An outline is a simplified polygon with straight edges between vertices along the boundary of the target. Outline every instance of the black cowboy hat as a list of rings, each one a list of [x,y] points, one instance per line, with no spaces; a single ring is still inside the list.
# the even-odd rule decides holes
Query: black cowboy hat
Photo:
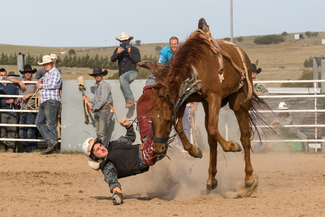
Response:
[[[257,69],[255,64],[251,64],[252,66],[252,72],[256,72],[258,74],[263,70],[260,68]]]
[[[24,70],[23,71],[19,70],[21,74],[22,73],[31,72],[33,74],[38,70],[36,69],[32,69],[31,65],[27,64],[24,66]]]
[[[102,69],[98,66],[97,66],[93,69],[93,73],[88,75],[93,76],[100,74],[104,75],[103,76],[107,75],[108,71],[106,70],[102,71]]]
[[[8,76],[12,76],[19,77],[21,75],[16,75],[14,71],[10,71],[8,74]]]

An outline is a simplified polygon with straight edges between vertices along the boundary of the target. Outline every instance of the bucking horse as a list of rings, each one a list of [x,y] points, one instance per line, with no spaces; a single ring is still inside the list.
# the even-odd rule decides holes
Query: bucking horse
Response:
[[[137,65],[148,69],[153,73],[159,83],[156,88],[157,91],[153,91],[151,96],[152,104],[150,110],[150,118],[152,122],[150,139],[151,138],[153,142],[153,151],[157,154],[166,154],[172,126],[174,125],[185,149],[193,157],[198,158],[202,158],[202,152],[199,147],[191,144],[183,131],[182,120],[183,114],[187,103],[194,102],[202,102],[205,114],[205,126],[207,131],[210,150],[210,155],[207,184],[206,186],[208,190],[216,189],[218,183],[216,178],[217,168],[217,145],[219,142],[224,152],[239,152],[243,150],[240,145],[234,142],[225,140],[220,134],[218,128],[219,114],[220,108],[225,106],[228,102],[230,107],[234,112],[238,121],[241,135],[240,140],[244,149],[245,167],[245,187],[247,191],[243,196],[249,196],[256,188],[258,184],[258,176],[254,174],[250,156],[251,146],[250,140],[253,126],[257,127],[255,122],[264,118],[257,110],[261,108],[269,108],[265,102],[256,95],[253,90],[251,71],[251,63],[249,58],[243,50],[234,44],[226,41],[217,41],[214,39],[202,29],[196,29],[180,47],[176,53],[171,59],[169,65],[165,66],[148,62],[141,62]]]

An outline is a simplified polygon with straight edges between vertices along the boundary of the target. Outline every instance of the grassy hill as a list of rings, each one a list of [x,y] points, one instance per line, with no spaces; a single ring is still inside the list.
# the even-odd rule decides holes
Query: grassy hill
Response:
[[[325,45],[321,44],[322,39],[325,39],[325,32],[319,32],[319,34],[316,38],[305,40],[294,40],[294,33],[289,33],[287,36],[288,41],[277,44],[265,45],[258,45],[254,43],[254,39],[258,36],[251,36],[243,37],[244,40],[239,43],[234,37],[234,43],[244,49],[250,58],[252,62],[259,60],[259,65],[263,70],[258,77],[261,80],[276,80],[297,79],[305,69],[303,65],[304,61],[310,57],[325,55]],[[62,50],[67,51],[71,49],[75,50],[78,56],[85,55],[95,56],[97,54],[100,56],[106,56],[110,57],[116,47],[47,47],[25,46],[21,46],[0,44],[0,51],[8,54],[21,52],[27,54],[38,56],[41,54],[57,53],[59,56]],[[79,75],[84,75],[85,79],[91,79],[91,77],[86,75],[92,71],[88,68],[69,68],[61,67],[63,74],[63,79],[76,79]],[[146,55],[159,56],[155,49],[157,46],[164,47],[168,43],[158,43],[156,44],[144,44],[138,47],[142,56]],[[5,68],[9,71],[17,71],[17,66],[0,66]],[[110,71],[111,76],[116,71]],[[36,68],[40,68],[40,66],[33,66]]]

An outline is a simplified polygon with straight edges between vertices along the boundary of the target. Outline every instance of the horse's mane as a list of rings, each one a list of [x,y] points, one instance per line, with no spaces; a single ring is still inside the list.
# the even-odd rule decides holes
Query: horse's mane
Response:
[[[190,76],[190,65],[205,60],[208,54],[207,50],[210,50],[209,42],[199,35],[202,34],[198,32],[191,35],[180,47],[177,51],[175,55],[173,55],[170,61],[170,64],[164,67],[156,65],[152,71],[152,72],[160,84],[165,87],[166,93],[170,94],[173,101],[177,99],[180,86],[183,81]]]

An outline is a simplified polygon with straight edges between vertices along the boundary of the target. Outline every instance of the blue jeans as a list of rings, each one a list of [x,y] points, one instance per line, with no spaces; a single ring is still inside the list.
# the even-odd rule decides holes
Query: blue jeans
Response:
[[[48,146],[50,146],[58,141],[57,131],[56,126],[56,120],[58,108],[60,105],[60,101],[54,100],[47,100],[40,105],[39,112],[36,118],[36,124],[39,131],[46,142]]]
[[[155,78],[153,74],[149,71],[149,75],[146,82],[145,86],[157,84],[158,83]]]
[[[19,130],[19,138],[24,139],[36,139],[36,128],[34,127],[20,127]],[[19,124],[35,124],[35,121],[37,113],[29,113],[25,112],[20,114]],[[30,153],[36,149],[36,142],[21,142],[26,152]]]
[[[17,113],[11,112],[0,112],[1,116],[0,115],[1,123],[4,124],[17,124],[18,120],[17,115]],[[8,127],[2,126],[4,127],[0,127],[1,137],[2,138],[16,138],[16,135],[17,127],[7,126]],[[16,146],[14,141],[3,141],[4,144],[11,147],[11,148],[15,149]]]
[[[119,77],[120,86],[120,90],[121,88],[123,94],[126,101],[133,99],[134,99],[134,97],[130,87],[130,83],[131,83],[140,76],[138,72],[134,70],[130,70]]]
[[[108,144],[109,140],[108,136],[109,124],[112,117],[113,112],[110,112],[110,109],[104,109],[95,113],[94,117],[95,119],[95,124],[97,137],[98,137],[102,140],[102,144],[104,145]]]

